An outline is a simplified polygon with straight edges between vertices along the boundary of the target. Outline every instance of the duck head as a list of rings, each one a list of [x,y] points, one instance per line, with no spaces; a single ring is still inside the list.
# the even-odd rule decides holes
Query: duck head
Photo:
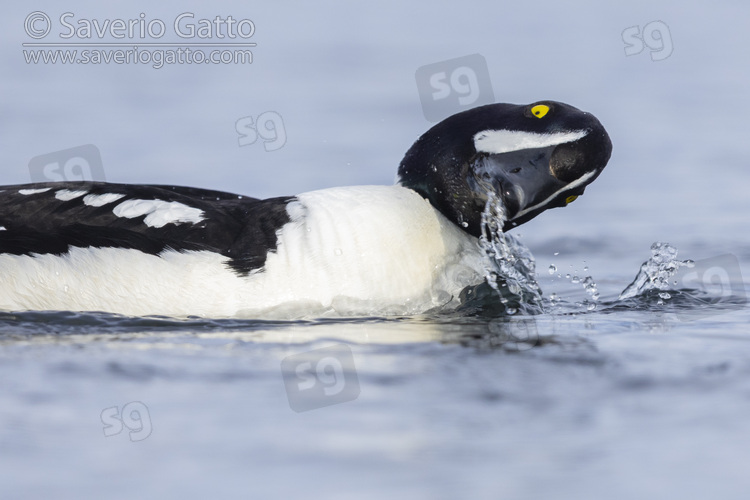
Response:
[[[473,236],[480,236],[482,215],[491,192],[498,196],[505,208],[506,218],[503,230],[507,231],[530,220],[549,208],[566,206],[584,192],[585,187],[596,179],[608,162],[612,149],[610,138],[596,117],[564,103],[552,101],[540,101],[529,105],[493,104],[475,108],[454,115],[437,124],[420,137],[407,152],[398,169],[398,182],[420,194],[449,219]]]

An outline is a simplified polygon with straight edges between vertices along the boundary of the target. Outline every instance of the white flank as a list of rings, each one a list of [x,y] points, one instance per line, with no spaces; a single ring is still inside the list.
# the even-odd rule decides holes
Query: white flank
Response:
[[[0,226],[0,231],[5,231],[6,229],[4,226]]]
[[[176,224],[187,222],[195,224],[203,220],[204,213],[199,209],[188,206],[178,202],[167,202],[160,200],[140,200],[136,199],[122,202],[113,209],[113,213],[119,217],[133,218],[146,215],[144,222],[147,226],[160,228],[168,224]]]
[[[208,251],[165,251],[156,256],[129,249],[103,248],[74,248],[66,255],[0,255],[0,310],[59,310],[102,311],[133,315],[201,315],[211,317],[298,317],[314,315],[417,314],[455,301],[463,288],[483,281],[485,258],[476,239],[461,231],[414,191],[398,186],[364,186],[326,189],[302,194],[287,207],[291,220],[279,230],[277,250],[269,254],[263,271],[240,277],[226,265],[228,258]],[[154,215],[162,209],[161,222],[177,220],[172,211],[196,210],[184,206],[166,209],[168,202],[137,200],[122,203],[115,209],[121,216]]]
[[[68,201],[79,197],[85,195],[88,191],[83,190],[77,191],[73,191],[64,189],[56,192],[55,194],[55,198],[62,201]]]
[[[25,195],[29,195],[41,193],[45,192],[50,190],[52,188],[42,188],[38,189],[22,189],[17,192],[20,194]]]
[[[126,194],[114,193],[105,193],[107,194],[95,195],[88,195],[83,199],[83,203],[88,206],[99,207],[113,202],[123,198]]]
[[[543,148],[577,140],[585,136],[588,132],[584,130],[562,133],[544,134],[511,130],[487,130],[476,133],[473,138],[476,151],[492,154],[498,154],[533,148]]]
[[[133,315],[161,314],[175,316],[202,314],[218,317],[232,316],[241,306],[243,280],[223,265],[227,258],[211,252],[188,252],[164,251],[159,257],[135,250],[110,248],[76,248],[61,257],[50,254],[27,256],[0,254],[0,310],[52,310],[101,311]]]

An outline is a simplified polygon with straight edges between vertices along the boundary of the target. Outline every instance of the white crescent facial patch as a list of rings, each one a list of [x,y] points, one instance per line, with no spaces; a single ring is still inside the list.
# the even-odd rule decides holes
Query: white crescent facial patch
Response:
[[[549,134],[545,134],[512,130],[486,130],[476,133],[473,138],[476,151],[491,154],[497,154],[504,153],[526,149],[548,147],[578,140],[589,133],[585,130],[580,130],[568,132],[561,132]]]
[[[558,190],[541,202],[535,205],[526,208],[518,212],[511,220],[518,219],[526,214],[539,208],[545,206],[549,203],[562,192],[564,191],[573,189],[585,183],[596,174],[596,171],[592,171],[585,174],[580,178],[566,185]]]

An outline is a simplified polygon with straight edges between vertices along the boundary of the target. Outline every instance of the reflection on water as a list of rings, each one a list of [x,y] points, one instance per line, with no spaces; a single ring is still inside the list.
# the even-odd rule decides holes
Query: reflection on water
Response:
[[[105,342],[126,342],[129,347],[140,346],[154,348],[170,346],[214,346],[218,343],[230,344],[234,342],[259,342],[288,344],[307,343],[325,339],[331,339],[360,344],[403,344],[422,342],[464,343],[468,339],[487,339],[488,344],[513,350],[524,350],[537,344],[539,340],[534,317],[509,317],[491,318],[441,315],[392,318],[345,318],[287,321],[176,319],[155,317],[138,318],[99,313],[49,312],[25,312],[21,313],[0,313],[0,344],[88,343]]]

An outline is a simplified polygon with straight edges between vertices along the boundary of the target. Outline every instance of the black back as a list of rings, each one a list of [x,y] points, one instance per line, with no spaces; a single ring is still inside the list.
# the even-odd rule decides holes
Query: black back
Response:
[[[0,232],[0,253],[19,255],[42,254],[64,254],[72,247],[105,247],[135,249],[151,254],[157,254],[169,248],[179,251],[208,250],[230,258],[228,265],[240,275],[245,275],[264,266],[268,252],[277,249],[277,231],[290,220],[285,208],[294,197],[273,198],[261,200],[224,192],[187,187],[101,183],[54,182],[0,187],[0,225],[5,229]],[[130,199],[173,201],[204,211],[203,220],[197,223],[171,223],[161,227],[150,227],[144,223],[145,215],[133,218],[119,217],[113,214],[113,207]],[[116,201],[100,207],[85,206],[82,196],[66,201],[56,199],[55,193],[63,189],[95,195],[114,193],[126,195]],[[50,188],[47,192],[23,195],[18,190]]]

